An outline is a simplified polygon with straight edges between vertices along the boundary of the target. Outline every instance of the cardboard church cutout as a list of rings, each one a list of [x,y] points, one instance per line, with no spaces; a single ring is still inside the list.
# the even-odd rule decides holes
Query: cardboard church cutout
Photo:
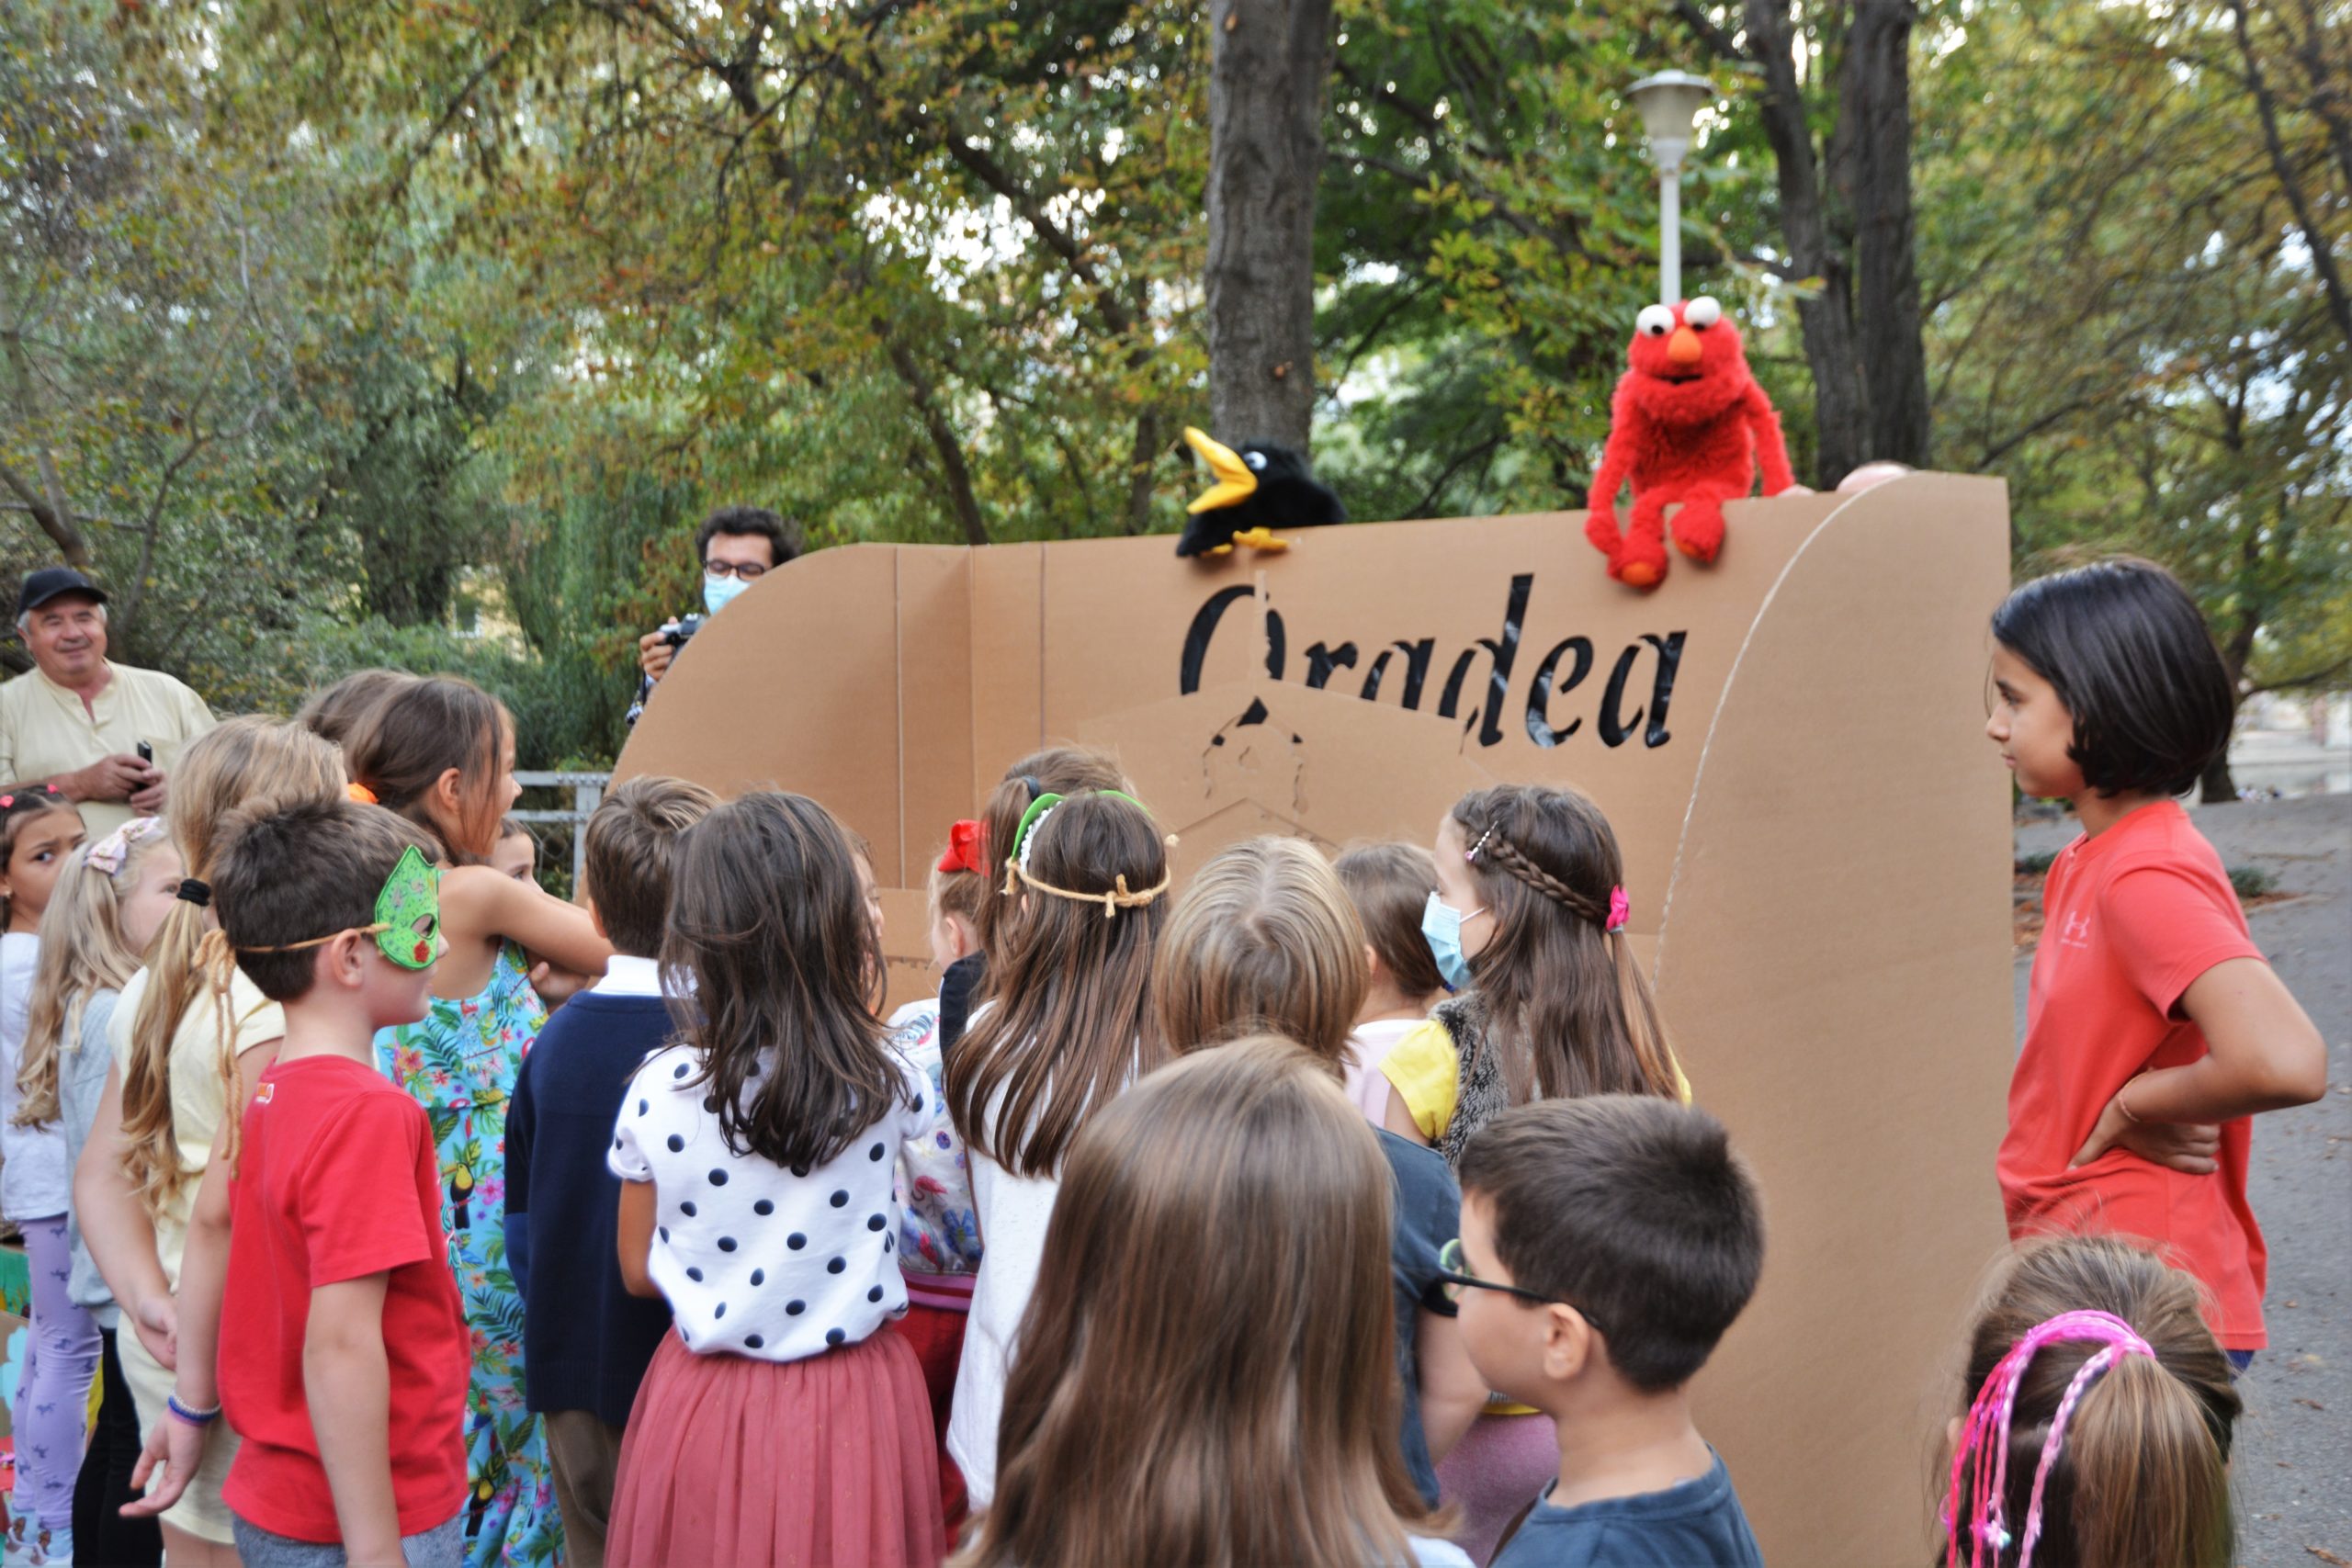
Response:
[[[1726,1457],[1770,1560],[1820,1564],[1926,1561],[1932,1445],[1959,1402],[1955,1349],[1979,1279],[2005,1240],[1993,1172],[2011,1051],[2010,788],[1981,735],[1990,613],[2008,587],[2007,494],[1997,480],[1922,473],[1862,492],[1737,503],[1721,561],[1680,564],[1660,592],[1631,593],[1599,570],[1576,513],[1310,530],[1284,554],[1178,563],[1160,536],[970,548],[873,545],[819,552],[767,575],[683,651],[619,761],[618,774],[675,773],[728,793],[767,784],[813,795],[872,841],[885,896],[894,1002],[930,992],[922,887],[952,821],[973,815],[1011,760],[1054,740],[1110,747],[1160,822],[1180,835],[1178,884],[1224,845],[1261,833],[1298,834],[1328,849],[1382,836],[1430,841],[1441,817],[1465,790],[1494,781],[1573,784],[1606,810],[1625,852],[1634,941],[1698,1100],[1724,1121],[1762,1182],[1770,1239],[1760,1291],[1695,1385],[1701,1426]]]

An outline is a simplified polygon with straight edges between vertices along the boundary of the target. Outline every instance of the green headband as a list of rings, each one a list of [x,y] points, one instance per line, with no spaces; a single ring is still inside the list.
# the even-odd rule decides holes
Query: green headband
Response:
[[[1058,793],[1046,793],[1036,796],[1023,813],[1017,825],[1009,859],[1012,863],[1018,864],[1024,863],[1028,839],[1037,822],[1053,807],[1069,797]],[[1133,796],[1116,789],[1104,789],[1089,793],[1125,800],[1149,815],[1148,808]]]

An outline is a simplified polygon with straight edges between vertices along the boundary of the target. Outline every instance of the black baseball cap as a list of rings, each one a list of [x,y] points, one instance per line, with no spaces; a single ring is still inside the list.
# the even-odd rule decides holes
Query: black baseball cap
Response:
[[[22,581],[16,615],[19,618],[59,596],[70,593],[82,595],[102,604],[108,602],[108,596],[79,570],[62,566],[40,569],[28,574]]]

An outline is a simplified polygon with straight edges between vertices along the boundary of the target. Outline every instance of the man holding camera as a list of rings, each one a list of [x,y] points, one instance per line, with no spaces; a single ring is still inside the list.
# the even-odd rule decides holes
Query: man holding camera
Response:
[[[802,548],[798,526],[771,511],[753,506],[722,506],[710,513],[697,530],[695,547],[704,572],[703,592],[705,615],[714,615],[768,571],[797,558]],[[679,616],[638,639],[643,680],[628,716],[633,726],[679,649],[700,627],[705,615]]]

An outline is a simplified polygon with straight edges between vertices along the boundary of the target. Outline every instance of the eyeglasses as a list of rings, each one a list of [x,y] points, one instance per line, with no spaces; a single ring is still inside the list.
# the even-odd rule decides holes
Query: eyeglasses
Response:
[[[1503,1283],[1483,1280],[1470,1272],[1462,1242],[1457,1238],[1447,1241],[1439,1252],[1439,1271],[1444,1295],[1449,1302],[1461,1302],[1464,1290],[1472,1288],[1498,1292],[1539,1303],[1566,1305],[1578,1312],[1596,1331],[1607,1333],[1599,1317],[1579,1304]]]
[[[706,562],[705,570],[706,576],[714,580],[724,580],[731,577],[747,583],[762,577],[769,569],[765,566],[755,563],[735,563],[720,560]]]

